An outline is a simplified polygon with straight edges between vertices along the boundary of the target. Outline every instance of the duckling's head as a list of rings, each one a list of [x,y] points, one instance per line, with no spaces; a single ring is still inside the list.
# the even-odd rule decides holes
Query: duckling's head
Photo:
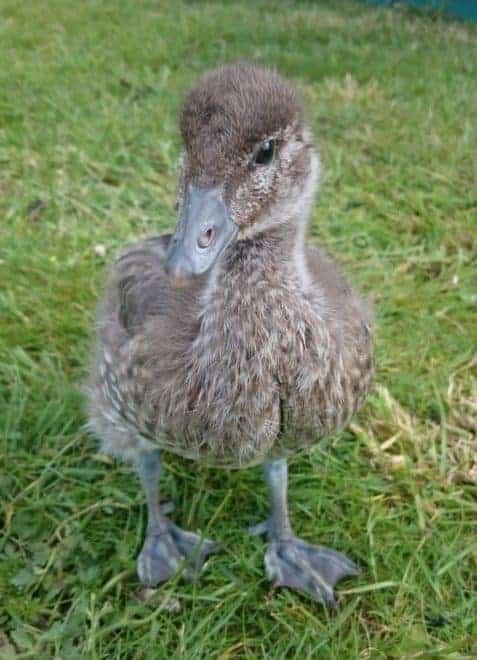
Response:
[[[167,268],[173,282],[180,285],[210,269],[227,247],[235,241],[271,232],[280,227],[304,226],[313,196],[319,167],[310,131],[305,121],[301,104],[293,87],[275,72],[245,62],[221,67],[204,75],[186,96],[181,113],[180,126],[184,147],[179,174],[178,197],[179,220],[168,255]]]

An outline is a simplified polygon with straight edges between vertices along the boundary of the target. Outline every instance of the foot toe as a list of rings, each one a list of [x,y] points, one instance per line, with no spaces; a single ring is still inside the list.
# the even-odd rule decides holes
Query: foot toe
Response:
[[[310,596],[330,608],[336,607],[336,603],[333,589],[335,584],[342,579],[356,575],[360,572],[357,566],[343,554],[321,546],[312,545],[298,539],[293,538],[284,540],[272,541],[265,558],[267,574],[270,580],[277,586],[288,587]]]
[[[333,586],[341,580],[349,577],[353,577],[360,574],[360,570],[358,566],[345,555],[339,552],[323,546],[316,546],[299,541],[300,548],[303,554],[318,573],[323,576],[327,583]]]
[[[172,539],[181,555],[187,558],[187,563],[188,569],[194,572],[200,571],[203,567],[208,556],[218,551],[220,547],[218,543],[194,533],[182,529],[173,523],[169,523],[169,529]]]
[[[265,520],[261,522],[248,528],[248,531],[251,536],[259,536],[267,534],[270,532],[270,525],[269,520]]]
[[[177,571],[183,558],[176,547],[167,530],[156,533],[152,533],[147,536],[142,549],[138,558],[137,567],[138,575],[142,584],[149,586],[154,586],[171,578]]]

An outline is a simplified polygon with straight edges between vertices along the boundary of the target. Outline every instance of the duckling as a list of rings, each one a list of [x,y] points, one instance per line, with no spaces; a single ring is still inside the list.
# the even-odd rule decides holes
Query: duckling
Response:
[[[178,224],[173,234],[150,238],[127,249],[114,264],[98,318],[96,346],[88,391],[90,428],[101,440],[103,451],[134,463],[146,496],[148,515],[147,535],[138,559],[138,575],[143,584],[153,586],[173,576],[182,564],[189,575],[199,571],[218,544],[173,524],[159,504],[159,479],[162,472],[161,449],[192,460],[225,468],[244,468],[262,463],[270,495],[270,517],[249,531],[269,537],[265,560],[267,576],[277,586],[286,586],[310,596],[329,607],[335,607],[334,585],[341,579],[359,574],[356,564],[339,552],[296,538],[289,519],[287,497],[287,457],[344,428],[364,400],[373,371],[371,306],[349,287],[344,275],[322,249],[305,245],[307,226],[320,173],[320,162],[300,100],[292,85],[277,73],[252,64],[238,62],[206,73],[186,96],[179,119],[184,148],[180,161],[177,191]]]

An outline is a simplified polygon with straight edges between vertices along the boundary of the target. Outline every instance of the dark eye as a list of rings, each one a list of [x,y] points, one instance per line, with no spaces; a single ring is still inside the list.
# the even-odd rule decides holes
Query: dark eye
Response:
[[[275,151],[275,140],[271,139],[267,140],[261,144],[259,149],[256,154],[254,162],[259,165],[268,165],[273,159]]]

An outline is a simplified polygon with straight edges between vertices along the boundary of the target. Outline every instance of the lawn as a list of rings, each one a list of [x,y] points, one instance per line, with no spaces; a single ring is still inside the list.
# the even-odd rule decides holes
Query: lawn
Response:
[[[350,2],[183,2],[143,0],[125,2],[44,0],[22,3],[4,0],[0,4],[0,488],[2,531],[0,542],[0,658],[188,658],[332,658],[471,658],[477,655],[477,183],[477,26],[400,10],[378,9]],[[331,616],[315,603],[290,591],[272,592],[263,571],[264,542],[247,536],[246,527],[264,517],[268,499],[259,468],[234,473],[209,469],[168,456],[163,492],[176,503],[175,519],[188,528],[210,530],[223,547],[196,584],[177,579],[148,594],[140,590],[134,567],[146,524],[144,499],[132,470],[99,454],[94,440],[86,434],[81,384],[86,374],[94,313],[108,265],[123,244],[172,228],[176,161],[179,150],[177,114],[183,92],[203,70],[239,58],[253,58],[276,67],[294,80],[302,92],[327,171],[313,216],[310,241],[326,245],[354,282],[376,302],[377,370],[374,391],[349,429],[291,463],[290,499],[296,530],[301,536],[345,551],[362,565],[362,576],[338,586],[340,610]]]

